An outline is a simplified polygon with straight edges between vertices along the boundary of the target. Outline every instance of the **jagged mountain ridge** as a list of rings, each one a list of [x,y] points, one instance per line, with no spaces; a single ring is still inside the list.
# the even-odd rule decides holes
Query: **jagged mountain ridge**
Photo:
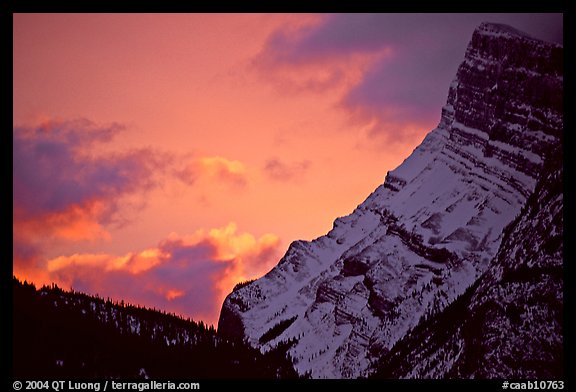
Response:
[[[536,184],[536,180],[551,149],[559,144],[563,126],[562,105],[563,47],[534,39],[507,26],[485,23],[476,29],[449,92],[440,123],[399,167],[387,174],[385,181],[349,216],[337,219],[329,234],[309,242],[295,241],[275,268],[263,277],[229,295],[223,305],[218,330],[224,336],[245,337],[253,345],[265,351],[284,341],[297,341],[289,351],[297,371],[319,379],[367,376],[371,365],[423,319],[439,312],[461,295],[485,272],[499,249],[503,229],[518,215]]]

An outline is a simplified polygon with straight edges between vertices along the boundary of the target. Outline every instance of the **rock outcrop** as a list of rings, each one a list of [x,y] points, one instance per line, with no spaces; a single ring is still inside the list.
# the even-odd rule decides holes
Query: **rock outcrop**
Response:
[[[547,163],[535,191],[518,217],[506,228],[500,250],[483,276],[463,295],[451,304],[446,310],[423,322],[408,334],[379,361],[375,377],[400,378],[480,378],[560,380],[564,377],[563,350],[563,171],[562,148],[557,148]]]

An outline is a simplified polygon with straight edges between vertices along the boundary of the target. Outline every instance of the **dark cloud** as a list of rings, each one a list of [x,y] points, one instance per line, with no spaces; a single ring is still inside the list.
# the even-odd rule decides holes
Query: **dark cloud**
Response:
[[[366,71],[359,82],[345,92],[340,102],[340,107],[348,111],[354,120],[370,125],[370,134],[386,136],[388,140],[402,139],[402,133],[413,132],[413,127],[407,127],[405,123],[436,125],[447,96],[448,86],[464,56],[466,46],[475,28],[483,21],[509,24],[537,38],[562,43],[563,19],[561,14],[525,14],[346,14],[326,15],[316,26],[307,26],[295,31],[284,28],[273,33],[254,63],[269,73],[282,72],[287,75],[286,69],[302,69],[313,64],[321,64],[326,68],[325,73],[342,73],[343,62],[355,55],[375,54],[379,58]],[[316,81],[313,77],[303,81],[294,77],[285,77],[281,80],[284,85],[291,82],[298,84],[299,90],[305,90],[307,85]],[[344,77],[328,80],[324,87],[337,86]]]
[[[63,212],[72,206],[83,208],[96,201],[105,201],[105,209],[98,218],[108,222],[117,208],[119,198],[124,195],[148,189],[154,186],[154,171],[164,166],[164,159],[159,154],[148,149],[132,150],[120,153],[95,155],[97,148],[96,143],[109,143],[122,127],[115,125],[108,127],[99,127],[85,120],[67,122],[53,123],[32,128],[15,128],[13,132],[13,194],[14,208],[24,214],[31,216],[53,213]]]
[[[24,236],[19,235],[18,233],[14,233],[13,238],[13,260],[18,263],[20,267],[25,268],[34,268],[38,263],[42,254],[42,250],[41,246],[28,238]]]
[[[307,172],[311,165],[310,161],[306,160],[298,162],[288,163],[283,162],[276,158],[268,159],[264,166],[264,171],[269,178],[279,181],[289,181],[301,179],[303,175]]]
[[[196,165],[192,164],[187,164],[180,168],[174,170],[173,173],[174,177],[178,179],[187,185],[191,186],[195,184],[198,179],[200,175],[199,171]]]
[[[135,149],[112,153],[98,153],[101,148],[111,141],[123,129],[120,125],[100,126],[86,120],[48,122],[35,127],[18,127],[13,129],[13,243],[15,267],[28,267],[41,263],[45,247],[52,246],[62,241],[81,241],[107,237],[106,224],[122,225],[127,222],[126,214],[118,214],[120,207],[140,207],[146,202],[142,195],[157,184],[157,171],[162,171],[170,160],[170,156],[147,149]],[[126,196],[138,196],[133,200],[127,203]]]

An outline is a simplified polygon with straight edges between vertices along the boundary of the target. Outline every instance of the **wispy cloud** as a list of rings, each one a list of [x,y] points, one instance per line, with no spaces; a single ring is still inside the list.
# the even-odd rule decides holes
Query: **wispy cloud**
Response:
[[[300,180],[304,176],[311,166],[311,162],[309,160],[297,161],[299,162],[286,163],[277,158],[274,158],[267,160],[264,166],[264,173],[270,178],[277,181],[289,181]]]
[[[271,35],[262,51],[254,60],[255,67],[274,82],[281,84],[282,91],[304,91],[319,92],[340,87],[337,106],[348,113],[352,122],[362,126],[369,138],[378,138],[388,143],[408,141],[420,137],[438,123],[441,107],[445,102],[449,85],[464,54],[466,46],[474,28],[482,21],[490,21],[508,23],[549,40],[562,41],[562,14],[337,14],[321,16],[313,23],[297,27],[283,26]]]

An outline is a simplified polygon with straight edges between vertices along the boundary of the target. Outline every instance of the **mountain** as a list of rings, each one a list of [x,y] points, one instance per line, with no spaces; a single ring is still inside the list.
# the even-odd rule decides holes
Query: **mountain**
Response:
[[[456,76],[449,88],[447,103],[443,108],[440,123],[399,167],[387,173],[385,181],[348,216],[336,219],[333,229],[326,235],[309,242],[295,241],[274,269],[263,277],[232,292],[223,304],[218,327],[220,336],[247,339],[248,343],[264,352],[291,341],[289,354],[298,373],[317,378],[353,378],[371,375],[377,363],[384,363],[395,346],[425,322],[443,314],[486,281],[486,273],[496,273],[497,260],[513,250],[501,249],[502,243],[509,247],[526,238],[518,238],[504,242],[504,230],[523,210],[545,166],[561,143],[563,126],[563,46],[537,40],[509,26],[483,22],[474,32]],[[484,320],[496,324],[506,317],[524,317],[521,308]],[[409,364],[396,376],[435,375],[435,370],[410,373]],[[512,265],[527,263],[526,254],[516,253]],[[472,371],[449,374],[464,377],[489,375]],[[555,262],[561,264],[561,255],[554,253]],[[473,313],[455,314],[464,319]],[[497,346],[487,346],[487,350],[497,351]],[[520,337],[508,345],[522,342]],[[479,334],[472,339],[484,339]]]
[[[286,346],[264,355],[240,341],[219,338],[213,327],[154,310],[118,303],[81,293],[65,291],[55,286],[37,289],[32,285],[13,278],[13,347],[12,374],[15,379],[94,378],[136,379],[185,378],[201,379],[214,378],[288,378],[296,376],[286,356]]]
[[[564,375],[563,359],[563,158],[562,148],[557,148],[547,163],[535,191],[518,217],[505,230],[500,250],[487,271],[464,295],[449,305],[445,311],[420,324],[397,344],[380,360],[374,377],[391,378],[485,378],[562,379]]]

